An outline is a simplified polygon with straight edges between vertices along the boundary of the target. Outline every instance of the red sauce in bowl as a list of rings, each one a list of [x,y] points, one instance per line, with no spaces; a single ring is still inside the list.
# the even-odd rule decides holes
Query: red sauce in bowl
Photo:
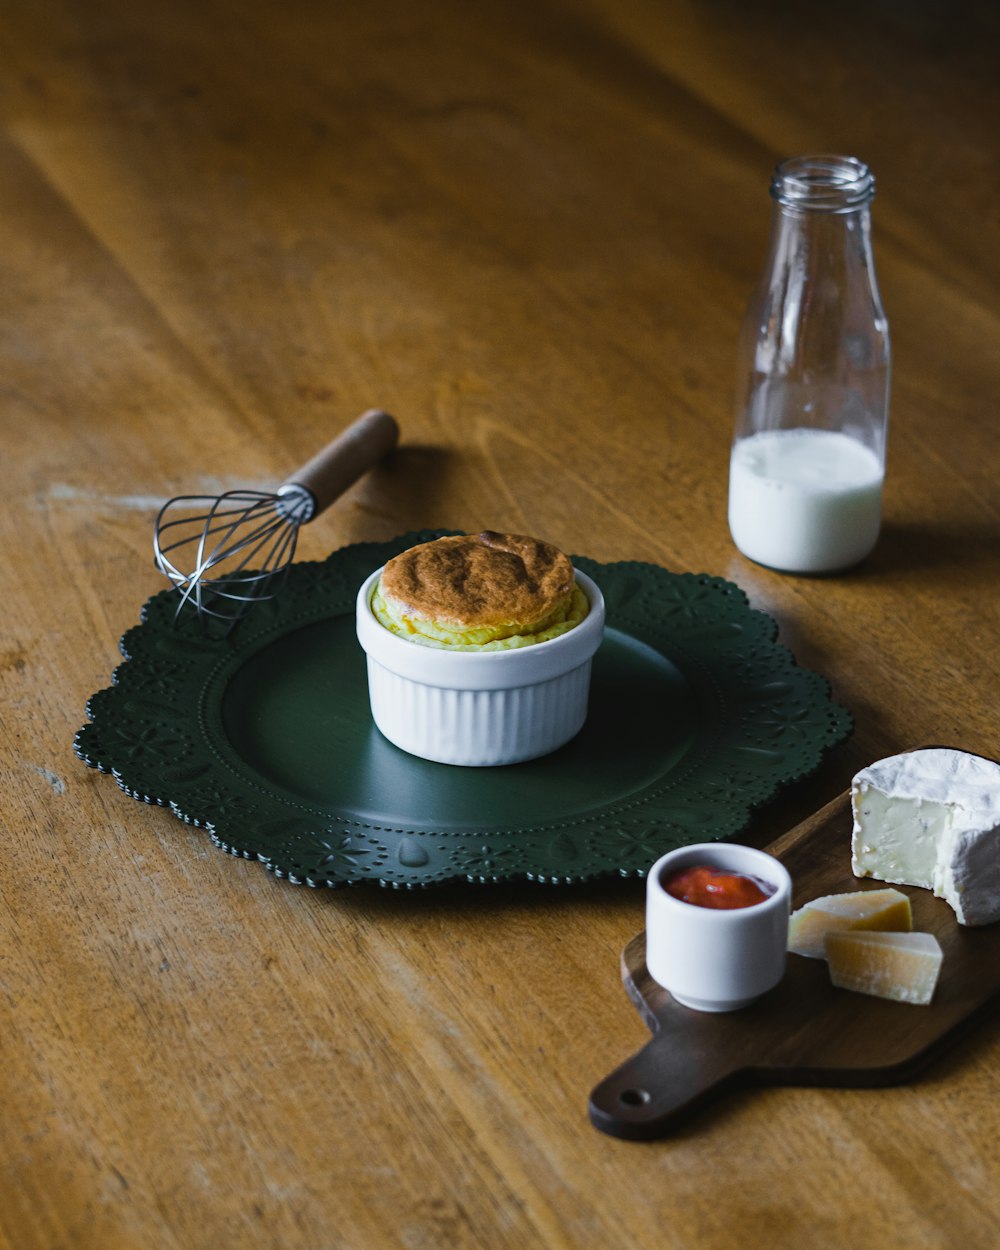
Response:
[[[767,884],[745,875],[729,872],[722,868],[705,865],[696,865],[679,870],[671,875],[664,884],[667,893],[683,902],[707,908],[728,910],[753,906],[766,900],[774,892]]]

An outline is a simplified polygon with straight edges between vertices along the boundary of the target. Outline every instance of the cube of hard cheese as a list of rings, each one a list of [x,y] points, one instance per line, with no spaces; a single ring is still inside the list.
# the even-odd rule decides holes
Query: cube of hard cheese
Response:
[[[825,958],[824,940],[829,932],[845,930],[881,930],[908,931],[912,929],[912,916],[909,898],[898,889],[882,889],[829,895],[811,901],[791,915],[789,927],[788,950],[813,958]]]
[[[935,990],[943,957],[939,943],[932,934],[921,932],[882,932],[847,931],[831,933],[826,938],[826,952],[832,983],[842,988],[907,1003],[923,1005],[930,1003]]]

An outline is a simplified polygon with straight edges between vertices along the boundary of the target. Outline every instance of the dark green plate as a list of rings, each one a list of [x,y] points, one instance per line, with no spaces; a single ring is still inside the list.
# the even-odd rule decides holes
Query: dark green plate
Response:
[[[678,845],[733,836],[744,826],[752,808],[816,768],[824,751],[851,733],[851,715],[832,701],[826,679],[797,666],[770,617],[750,609],[741,589],[721,579],[632,562],[603,565],[581,556],[572,561],[600,585],[607,603],[606,637],[594,660],[589,717],[577,739],[543,759],[500,768],[464,768],[425,762],[395,748],[376,731],[368,708],[365,658],[354,636],[354,597],[365,576],[400,550],[443,533],[435,530],[341,549],[322,562],[296,564],[275,599],[261,603],[228,635],[186,611],[175,619],[176,593],[164,590],[144,606],[141,623],[124,634],[113,686],[92,696],[74,747],[84,763],[111,774],[130,797],[168,806],[183,820],[205,828],[223,850],[254,859],[295,883],[331,887],[371,880],[394,888],[524,878],[550,883],[578,882],[605,874],[642,875],[659,855]]]

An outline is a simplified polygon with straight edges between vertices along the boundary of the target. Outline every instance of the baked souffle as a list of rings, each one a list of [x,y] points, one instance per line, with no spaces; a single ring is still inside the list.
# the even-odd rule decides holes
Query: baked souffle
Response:
[[[422,645],[469,651],[507,650],[547,641],[572,629],[588,615],[590,601],[576,583],[570,559],[554,545],[532,537],[485,531],[479,534],[445,537],[410,548],[387,562],[372,598],[372,611],[380,623],[395,634]]]

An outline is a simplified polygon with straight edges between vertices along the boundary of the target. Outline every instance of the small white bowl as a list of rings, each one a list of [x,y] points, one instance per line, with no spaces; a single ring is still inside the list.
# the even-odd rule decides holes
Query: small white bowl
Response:
[[[378,568],[363,583],[356,600],[356,633],[367,658],[370,704],[375,724],[387,739],[409,753],[432,761],[465,766],[505,765],[542,756],[562,746],[578,733],[586,719],[592,658],[602,641],[605,612],[602,592],[590,578],[576,570],[576,580],[591,605],[586,618],[557,638],[507,651],[452,651],[412,642],[384,628],[371,611],[371,599],[382,570]]]
[[[787,870],[776,858],[756,849],[736,844],[704,843],[671,851],[654,863],[647,876],[646,921],[646,966],[651,976],[681,1004],[700,1011],[719,1012],[745,1007],[778,984],[785,970],[792,883]],[[684,902],[667,893],[666,883],[675,872],[701,864],[756,878],[774,890],[764,901],[742,908],[717,910]]]

